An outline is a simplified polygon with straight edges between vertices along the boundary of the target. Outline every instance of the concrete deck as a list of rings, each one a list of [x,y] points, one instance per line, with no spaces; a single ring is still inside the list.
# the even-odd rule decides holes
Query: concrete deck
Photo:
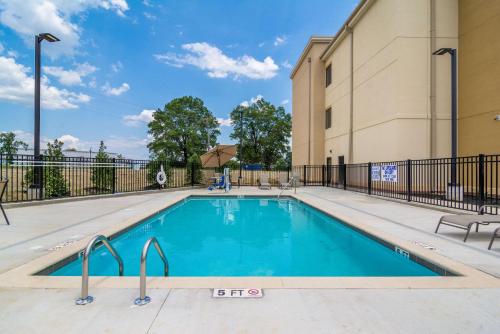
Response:
[[[66,333],[95,332],[173,333],[266,332],[321,332],[448,333],[495,333],[500,327],[500,288],[485,288],[470,289],[365,289],[265,289],[265,298],[258,300],[230,300],[212,299],[210,289],[149,289],[148,293],[153,299],[152,303],[144,307],[131,306],[139,289],[90,288],[96,302],[83,307],[74,306],[74,301],[79,292],[77,288],[36,289],[18,288],[0,288],[0,333],[62,332]],[[53,248],[72,241],[77,242],[105,229],[118,225],[124,221],[188,194],[206,194],[207,190],[189,190],[99,199],[6,209],[13,226],[0,225],[0,275],[31,261],[56,252]],[[365,225],[419,246],[426,244],[437,248],[432,252],[500,278],[500,239],[491,251],[486,250],[494,226],[481,227],[479,233],[472,233],[466,245],[462,241],[464,231],[444,226],[438,235],[433,233],[442,211],[411,206],[341,190],[317,187],[299,188],[297,196],[325,210],[360,221]],[[277,190],[263,192],[249,187],[231,194],[277,194]]]

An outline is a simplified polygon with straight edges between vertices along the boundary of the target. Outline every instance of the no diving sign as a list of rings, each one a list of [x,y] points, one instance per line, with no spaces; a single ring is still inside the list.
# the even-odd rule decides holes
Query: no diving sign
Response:
[[[213,291],[213,298],[263,298],[263,293],[262,289],[256,288],[233,288],[229,289],[223,288],[215,288]]]

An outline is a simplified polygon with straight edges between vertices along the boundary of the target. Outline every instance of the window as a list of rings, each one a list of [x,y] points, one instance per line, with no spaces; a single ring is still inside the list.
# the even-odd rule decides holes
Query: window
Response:
[[[328,129],[331,127],[331,110],[332,112],[331,108],[329,108],[326,110],[325,117],[325,128]]]
[[[331,84],[332,78],[332,68],[330,63],[326,68],[326,87],[327,87]]]

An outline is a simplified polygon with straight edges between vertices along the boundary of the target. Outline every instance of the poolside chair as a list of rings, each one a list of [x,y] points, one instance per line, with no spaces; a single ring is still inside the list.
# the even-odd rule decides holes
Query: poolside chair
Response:
[[[293,180],[293,177],[289,179],[288,180],[288,176],[283,174],[280,174],[279,179],[279,188],[283,190],[287,190],[291,188]]]
[[[500,208],[500,205],[484,205],[481,206],[477,215],[467,214],[444,215],[440,219],[436,228],[435,233],[437,233],[439,228],[441,224],[450,226],[465,230],[467,231],[463,241],[466,242],[470,232],[471,228],[476,224],[476,231],[477,233],[480,225],[488,225],[494,223],[500,223],[500,215],[485,214],[485,209],[489,207],[496,208]],[[493,240],[495,236],[494,233]]]
[[[271,189],[271,185],[269,182],[269,175],[267,174],[261,174],[260,176],[259,185],[259,189],[266,189],[270,190]]]
[[[0,208],[6,221],[7,225],[10,225],[9,221],[3,207],[2,206],[2,199],[6,189],[7,188],[8,180],[4,180],[0,179]]]
[[[495,239],[498,238],[500,238],[500,227],[499,227],[495,229],[491,238],[488,248],[488,250],[491,250],[491,248]]]

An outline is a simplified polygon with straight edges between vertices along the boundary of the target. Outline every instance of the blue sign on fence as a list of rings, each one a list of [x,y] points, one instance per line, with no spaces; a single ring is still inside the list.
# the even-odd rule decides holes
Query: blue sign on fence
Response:
[[[371,173],[371,180],[374,181],[380,181],[381,179],[380,170],[380,166],[374,165],[376,166],[372,166]]]
[[[389,182],[397,182],[397,165],[382,165],[381,167],[381,171],[382,181]]]

